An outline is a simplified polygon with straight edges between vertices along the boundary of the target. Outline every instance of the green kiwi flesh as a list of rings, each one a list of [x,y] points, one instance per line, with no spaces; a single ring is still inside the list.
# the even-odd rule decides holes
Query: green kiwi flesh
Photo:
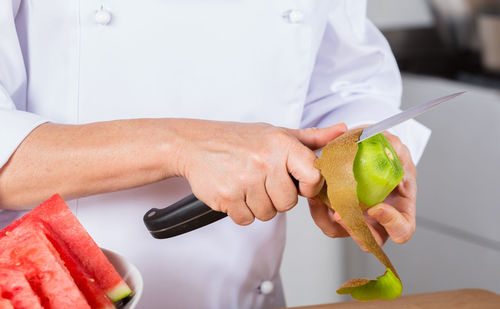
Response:
[[[353,165],[353,171],[354,177],[357,183],[357,196],[360,201],[367,206],[370,207],[380,203],[388,196],[401,181],[404,175],[403,167],[394,149],[391,144],[383,134],[378,134],[358,143],[358,150],[355,157]]]

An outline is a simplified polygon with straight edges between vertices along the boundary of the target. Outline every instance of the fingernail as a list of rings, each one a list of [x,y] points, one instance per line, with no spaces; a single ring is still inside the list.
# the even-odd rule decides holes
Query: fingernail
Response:
[[[374,206],[376,207],[369,208],[367,212],[369,216],[376,218],[380,216],[383,212],[383,207],[379,206],[380,207]]]
[[[332,221],[336,221],[335,218],[335,211],[332,210],[334,209],[328,208],[328,216]]]

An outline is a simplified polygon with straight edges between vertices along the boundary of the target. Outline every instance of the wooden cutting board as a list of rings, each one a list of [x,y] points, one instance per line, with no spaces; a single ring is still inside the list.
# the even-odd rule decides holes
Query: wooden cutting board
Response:
[[[303,307],[296,307],[293,309],[377,309],[381,308],[388,309],[399,309],[403,308],[408,309],[473,309],[500,309],[500,295],[494,293],[486,290],[476,289],[465,289],[458,290],[430,293],[403,296],[395,300],[389,301],[382,301],[360,302],[356,301]]]

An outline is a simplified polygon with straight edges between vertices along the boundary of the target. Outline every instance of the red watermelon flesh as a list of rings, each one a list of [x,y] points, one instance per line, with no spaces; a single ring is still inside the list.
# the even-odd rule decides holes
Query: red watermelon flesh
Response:
[[[89,277],[94,279],[98,285],[114,303],[133,293],[131,290],[84,228],[73,214],[62,198],[56,194],[20,219],[16,221],[4,229],[3,233],[14,230],[20,225],[29,224],[32,222],[42,221],[49,231],[50,238],[57,240],[59,249],[63,248],[67,249],[66,252],[71,252],[74,259],[82,268]]]
[[[9,308],[24,309],[42,309],[38,296],[34,293],[25,276],[22,272],[7,268],[0,268],[0,295],[10,307],[5,308]],[[3,308],[1,304],[0,308]]]
[[[7,265],[16,270],[23,272],[35,293],[40,296],[41,303],[44,308],[49,308],[56,309],[60,308],[83,309],[90,309],[90,307],[67,270],[54,247],[40,230],[25,228],[21,226],[9,232],[0,239],[0,264]]]
[[[65,265],[79,289],[84,295],[91,308],[96,309],[114,309],[115,306],[93,278],[89,275],[79,262],[75,255],[60,241],[51,237],[53,233],[51,230],[46,235],[49,240],[58,252]],[[44,229],[49,229],[51,228],[45,227]]]
[[[0,309],[15,309],[10,301],[11,300],[5,299],[0,296]],[[0,291],[1,293],[1,289]]]

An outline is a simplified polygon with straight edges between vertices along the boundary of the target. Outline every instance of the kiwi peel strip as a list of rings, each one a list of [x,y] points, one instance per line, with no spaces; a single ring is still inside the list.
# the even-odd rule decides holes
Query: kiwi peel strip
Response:
[[[322,150],[321,157],[315,161],[315,167],[319,169],[327,182],[317,197],[339,214],[344,224],[356,238],[360,240],[364,247],[378,259],[386,268],[386,273],[374,280],[362,278],[352,279],[346,282],[336,291],[340,294],[350,294],[354,299],[361,300],[388,299],[394,299],[400,296],[402,291],[402,284],[396,271],[389,258],[378,244],[371,232],[364,218],[363,211],[367,207],[360,202],[357,195],[357,183],[354,176],[353,169],[354,160],[358,151],[358,142],[362,129],[355,129],[347,132],[331,142]]]

